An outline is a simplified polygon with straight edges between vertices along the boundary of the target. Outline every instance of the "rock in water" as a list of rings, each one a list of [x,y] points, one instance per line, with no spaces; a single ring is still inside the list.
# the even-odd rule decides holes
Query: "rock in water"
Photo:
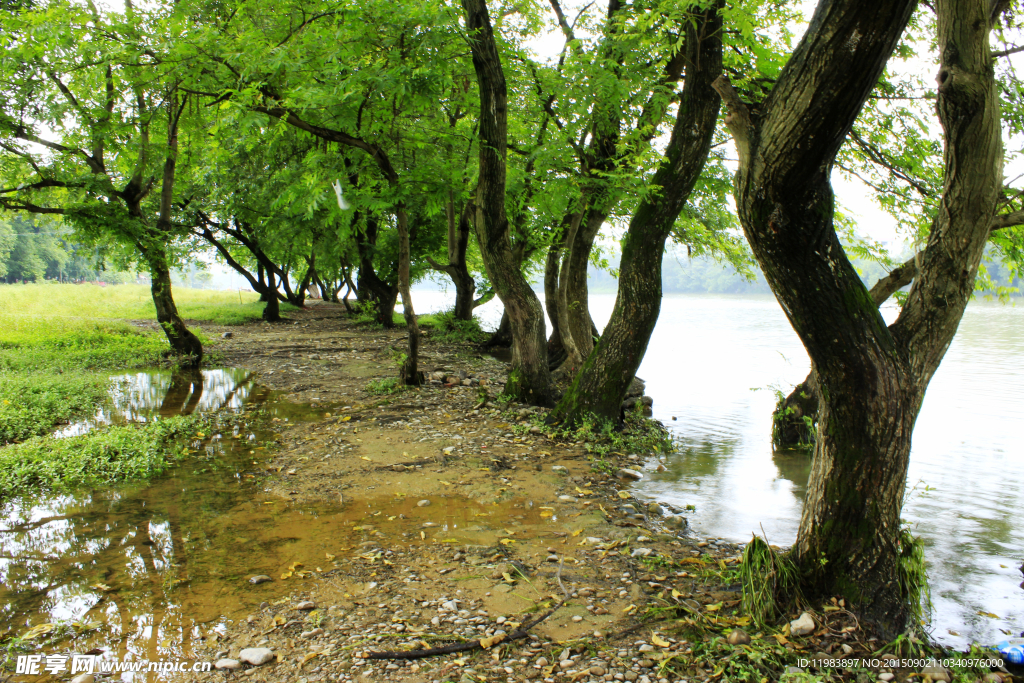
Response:
[[[307,611],[315,609],[316,606],[314,602],[310,601],[303,601],[295,605],[295,609],[298,610]]]
[[[242,665],[238,660],[226,658],[217,660],[214,664],[214,668],[218,670],[233,670],[240,669]]]
[[[643,478],[643,474],[635,470],[630,469],[626,468],[621,468],[623,469],[618,470],[616,474],[617,477],[624,480],[640,480]]]
[[[792,636],[801,636],[806,635],[814,631],[815,627],[815,622],[809,613],[803,612],[799,618],[790,622],[790,631]]]
[[[255,575],[248,579],[249,583],[256,585],[267,582],[271,582],[273,580],[270,576],[264,575]]]
[[[254,666],[260,666],[274,660],[275,656],[272,650],[265,648],[245,648],[239,654],[239,659]]]

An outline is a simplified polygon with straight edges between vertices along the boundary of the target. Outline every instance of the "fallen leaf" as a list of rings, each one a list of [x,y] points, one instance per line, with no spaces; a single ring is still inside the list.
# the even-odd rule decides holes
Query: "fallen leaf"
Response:
[[[502,576],[505,581],[509,583],[514,583],[515,581],[508,572],[502,572]]]
[[[976,614],[983,616],[990,618],[997,619],[1001,618],[999,616],[993,613],[979,610]]]
[[[23,640],[31,640],[52,632],[55,626],[53,623],[44,623],[34,627],[25,633],[22,637]]]
[[[337,556],[329,553],[325,553],[326,557],[326,559],[329,561],[333,561],[335,558]]]
[[[275,625],[282,625],[286,623],[286,621],[285,617],[279,614],[275,615],[273,620]]]
[[[653,645],[664,648],[670,647],[671,643],[663,639],[656,634],[651,636],[651,641]]]
[[[542,510],[540,513],[540,517],[544,518],[548,518],[553,517],[554,513],[552,510]]]
[[[480,646],[485,649],[488,649],[497,644],[501,643],[506,638],[505,634],[500,634],[488,638],[480,639]]]
[[[116,590],[110,586],[106,584],[100,583],[96,583],[91,585],[88,587],[105,592],[111,592]]]
[[[304,656],[300,662],[299,666],[300,668],[308,662],[321,654],[320,652],[311,652]]]
[[[583,529],[582,528],[576,530],[571,533],[572,537],[576,537],[580,535],[582,533]]]
[[[372,462],[370,458],[364,456],[360,456],[360,459],[367,460],[365,461],[370,461]]]

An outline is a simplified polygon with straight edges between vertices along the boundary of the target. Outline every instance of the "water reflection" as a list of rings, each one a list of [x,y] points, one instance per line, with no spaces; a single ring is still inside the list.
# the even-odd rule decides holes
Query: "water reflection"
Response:
[[[250,400],[261,401],[269,397],[269,391],[256,386],[253,372],[238,368],[186,370],[155,369],[110,377],[110,408],[101,409],[90,419],[75,423],[59,431],[56,436],[73,436],[83,434],[96,425],[113,423],[142,422],[163,416],[209,412],[225,409],[237,411]]]

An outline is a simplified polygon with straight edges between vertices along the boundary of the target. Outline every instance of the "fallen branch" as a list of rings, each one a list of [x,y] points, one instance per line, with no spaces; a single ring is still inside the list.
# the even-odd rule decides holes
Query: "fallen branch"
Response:
[[[370,652],[366,654],[365,659],[402,659],[409,660],[480,649],[486,649],[503,642],[518,640],[527,637],[531,629],[550,617],[567,602],[570,597],[560,579],[562,564],[561,562],[556,577],[565,597],[548,612],[533,620],[523,623],[520,628],[508,635],[481,639],[463,643],[459,643],[437,648],[401,651]]]

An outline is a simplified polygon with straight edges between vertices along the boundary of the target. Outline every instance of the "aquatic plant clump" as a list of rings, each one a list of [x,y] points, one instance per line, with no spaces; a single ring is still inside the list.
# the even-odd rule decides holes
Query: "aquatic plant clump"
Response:
[[[139,424],[115,426],[94,430],[84,435],[66,438],[38,437],[0,449],[0,498],[41,490],[62,490],[149,478],[160,474],[190,453],[187,438],[202,438],[199,430],[212,419],[206,416],[180,416]]]

